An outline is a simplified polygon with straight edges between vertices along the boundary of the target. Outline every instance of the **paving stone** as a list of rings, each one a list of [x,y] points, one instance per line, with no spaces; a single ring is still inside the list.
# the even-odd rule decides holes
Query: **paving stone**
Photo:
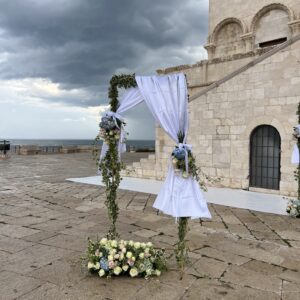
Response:
[[[219,250],[208,247],[206,247],[199,250],[197,250],[195,251],[203,256],[207,256],[208,257],[217,259],[227,263],[229,263],[237,265],[241,265],[246,263],[250,261],[250,258],[244,257],[238,255],[223,251],[219,251]]]
[[[223,277],[222,281],[242,286],[249,286],[249,287],[261,290],[273,292],[279,294],[281,293],[281,287],[282,281],[278,278],[268,277],[264,274],[259,273],[248,269],[241,266],[240,267],[232,265],[228,268]]]
[[[6,224],[2,224],[0,228],[0,234],[6,236],[14,238],[19,238],[34,234],[39,232],[39,230],[32,229],[17,225]]]
[[[43,240],[41,243],[44,245],[48,245],[57,247],[67,249],[74,251],[78,251],[83,252],[86,250],[87,244],[87,240],[84,238],[78,237],[74,238],[74,236],[62,234],[60,234],[55,236],[48,239]]]
[[[203,277],[203,276],[213,278],[220,278],[221,276],[227,268],[228,264],[224,262],[222,262],[218,260],[206,257],[202,257],[195,263],[194,263],[192,267],[188,269],[187,273],[190,274]]]
[[[299,284],[300,284],[300,273],[299,271],[295,271],[288,270],[284,271],[282,274],[281,273],[279,277],[287,281],[293,282]]]
[[[17,273],[24,274],[31,272],[31,271],[53,262],[65,256],[71,256],[75,257],[76,256],[75,252],[68,250],[49,246],[41,245],[36,245],[26,249],[14,254],[10,256],[9,260],[4,264],[3,269],[9,271],[13,271]]]
[[[283,273],[284,269],[284,268],[270,264],[260,261],[254,260],[252,260],[248,262],[244,264],[243,263],[243,268],[244,268],[255,271],[256,272],[264,274],[268,276],[278,276]]]
[[[222,300],[226,299],[229,300],[252,299],[277,300],[281,299],[280,295],[274,293],[251,288],[243,286],[243,287],[214,280],[202,278],[196,281],[186,292],[182,299],[185,300],[189,299],[192,300],[205,299],[218,300]]]
[[[133,234],[140,237],[149,238],[153,237],[159,234],[160,233],[150,230],[145,229],[141,230],[133,232]]]
[[[75,285],[81,280],[86,277],[86,272],[84,273],[86,266],[83,266],[83,263],[80,261],[79,256],[76,258],[69,258],[57,260],[38,269],[34,270],[27,275],[41,280],[46,281],[59,286],[68,285],[68,286]]]
[[[287,281],[283,281],[282,299],[285,300],[291,300],[300,299],[300,285],[298,284],[292,283]]]
[[[14,299],[27,293],[42,285],[43,282],[37,279],[20,275],[13,272],[3,271],[4,272],[0,272],[0,289],[1,293],[0,295],[0,299],[7,300]]]
[[[29,242],[25,241],[22,239],[17,239],[0,235],[0,250],[6,251],[12,253],[14,253],[22,250],[26,248],[30,247],[34,245],[34,243]]]

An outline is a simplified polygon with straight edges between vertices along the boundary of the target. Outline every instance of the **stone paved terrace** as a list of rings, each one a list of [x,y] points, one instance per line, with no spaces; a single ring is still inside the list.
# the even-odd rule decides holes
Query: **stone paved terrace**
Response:
[[[106,232],[108,223],[104,203],[104,189],[88,185],[66,182],[65,178],[95,175],[95,167],[89,153],[75,154],[35,156],[13,156],[10,160],[0,161],[0,299],[6,300],[13,299],[123,299],[231,299],[300,299],[300,221],[284,216],[267,214],[215,205],[209,205],[213,216],[212,221],[190,221],[189,243],[192,266],[188,269],[184,278],[181,282],[175,269],[174,259],[170,258],[170,270],[159,277],[147,281],[143,279],[115,278],[108,280],[89,276],[81,266],[80,257],[86,249],[87,237],[102,237]],[[145,241],[151,240],[156,246],[165,247],[170,254],[177,239],[177,231],[174,219],[158,214],[152,207],[155,196],[127,191],[119,191],[120,214],[118,226],[122,238]],[[127,154],[126,161],[138,160],[143,154]]]

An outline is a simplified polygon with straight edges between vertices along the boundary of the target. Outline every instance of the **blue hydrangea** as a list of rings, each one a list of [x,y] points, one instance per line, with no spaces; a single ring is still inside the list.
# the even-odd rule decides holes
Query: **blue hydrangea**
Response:
[[[99,125],[102,128],[106,130],[110,130],[115,128],[116,126],[116,124],[113,118],[111,117],[109,117],[105,116],[104,118],[103,116]]]
[[[108,265],[108,261],[104,258],[102,257],[100,260],[100,265],[101,269],[105,270],[106,271],[110,270],[109,269]]]
[[[179,160],[181,160],[185,159],[185,150],[183,148],[179,149],[181,148],[177,148],[173,150],[172,155]]]

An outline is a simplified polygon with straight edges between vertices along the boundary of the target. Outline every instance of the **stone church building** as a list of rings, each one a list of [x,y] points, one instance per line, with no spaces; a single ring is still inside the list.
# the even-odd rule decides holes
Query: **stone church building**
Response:
[[[177,66],[162,70],[158,70],[158,74],[165,74],[181,72],[186,73],[189,90],[190,126],[188,140],[193,146],[193,152],[199,165],[206,174],[222,179],[214,185],[225,187],[290,195],[296,195],[297,184],[294,178],[295,165],[291,165],[291,155],[295,142],[292,136],[294,127],[297,123],[296,111],[300,98],[300,0],[284,0],[274,3],[270,0],[210,0],[209,17],[209,35],[205,47],[208,53],[208,59],[194,64]],[[156,153],[132,165],[135,171],[131,176],[156,179],[163,179],[167,171],[169,157],[174,147],[174,142],[169,139],[160,128],[156,128]]]

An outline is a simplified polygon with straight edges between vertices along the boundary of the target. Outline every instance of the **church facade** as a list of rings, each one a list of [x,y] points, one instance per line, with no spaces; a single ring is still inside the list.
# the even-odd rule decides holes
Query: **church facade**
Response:
[[[294,196],[297,191],[297,183],[294,178],[295,165],[291,164],[291,155],[295,142],[293,138],[293,128],[297,123],[296,111],[300,98],[300,0],[284,0],[274,3],[269,0],[210,0],[209,19],[209,35],[205,47],[208,53],[208,59],[191,65],[183,65],[157,71],[159,75],[181,72],[186,74],[190,98],[189,105],[190,121],[188,143],[192,144],[197,163],[206,174],[214,178],[220,178],[215,186],[243,189]],[[170,155],[174,147],[174,142],[167,137],[163,130],[156,127],[156,153],[134,164],[132,176],[162,180],[166,174]]]

